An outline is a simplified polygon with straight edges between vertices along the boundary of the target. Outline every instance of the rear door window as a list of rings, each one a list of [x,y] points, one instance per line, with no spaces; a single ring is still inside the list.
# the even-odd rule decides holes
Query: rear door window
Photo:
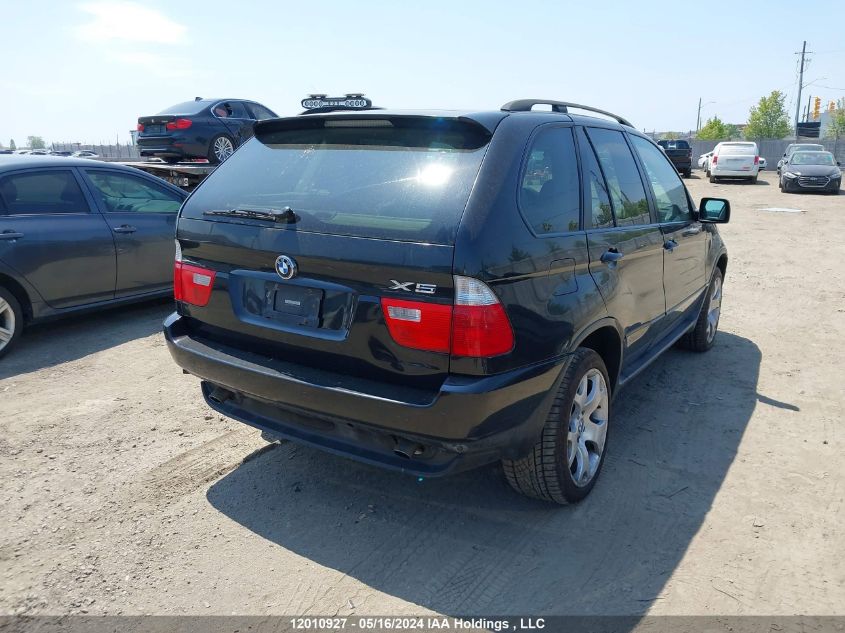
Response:
[[[580,190],[577,161],[571,128],[546,128],[536,136],[529,152],[522,179],[519,197],[520,208],[535,233],[542,234],[578,231],[580,224]]]
[[[86,170],[86,174],[94,185],[107,212],[168,213],[176,213],[181,205],[182,198],[176,194],[136,176],[103,170]]]
[[[247,142],[196,189],[182,211],[183,216],[208,220],[207,210],[280,210],[290,206],[300,219],[295,223],[275,226],[292,230],[447,244],[453,244],[457,226],[478,173],[490,136],[482,127],[456,120],[425,117],[395,117],[382,119],[314,116],[295,120],[285,119],[260,131],[260,137]],[[265,225],[262,221],[218,216],[217,220]]]
[[[617,226],[645,225],[651,223],[649,206],[644,187],[635,160],[621,132],[602,128],[586,128],[606,180],[616,220]]]
[[[252,118],[251,114],[247,112],[245,105],[241,102],[237,101],[230,101],[222,104],[225,109],[227,114],[227,118],[247,119]]]
[[[0,197],[8,215],[64,214],[79,213],[89,213],[89,206],[74,174],[69,170],[45,170],[11,174],[0,179]]]

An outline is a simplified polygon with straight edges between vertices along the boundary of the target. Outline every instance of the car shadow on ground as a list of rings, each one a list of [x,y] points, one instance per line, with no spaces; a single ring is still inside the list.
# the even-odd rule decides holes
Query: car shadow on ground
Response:
[[[757,386],[761,355],[753,341],[723,332],[709,354],[669,351],[629,385],[614,402],[615,413],[606,466],[589,499],[575,506],[560,507],[524,498],[509,490],[497,465],[443,479],[419,481],[287,442],[246,462],[211,486],[206,497],[217,510],[278,546],[357,579],[372,588],[443,614],[487,615],[492,614],[644,614],[657,599],[702,524],[735,457],[744,432],[758,400]]]
[[[168,298],[113,308],[40,323],[26,328],[15,345],[4,358],[0,359],[0,380],[78,359],[103,350],[161,331],[163,319],[173,310],[173,300]]]

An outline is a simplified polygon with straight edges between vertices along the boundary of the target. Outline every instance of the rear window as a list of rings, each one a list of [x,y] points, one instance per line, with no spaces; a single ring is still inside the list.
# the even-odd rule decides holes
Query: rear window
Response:
[[[160,115],[194,115],[199,113],[204,109],[208,107],[209,103],[202,101],[191,101],[174,105],[158,113]]]
[[[475,181],[490,135],[476,124],[435,118],[403,117],[379,119],[321,118],[314,117],[274,122],[256,131],[257,137],[244,145],[196,189],[183,210],[183,215],[202,219],[209,210],[264,210],[290,208],[300,217],[296,224],[278,224],[296,230],[367,237],[446,244],[454,243],[457,226]],[[266,221],[219,217],[219,221],[234,221],[266,225]]]
[[[757,148],[755,144],[725,144],[720,146],[717,150],[719,154],[734,155],[757,155]]]
[[[657,143],[667,149],[689,149],[690,147],[687,141],[683,140],[662,140]]]

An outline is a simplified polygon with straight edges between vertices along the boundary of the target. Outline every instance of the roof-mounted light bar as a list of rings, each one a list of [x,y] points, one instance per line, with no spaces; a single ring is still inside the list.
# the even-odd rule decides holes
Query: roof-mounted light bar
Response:
[[[324,94],[312,94],[300,102],[306,112],[316,111],[325,112],[339,110],[360,110],[373,109],[372,102],[361,93],[348,93],[343,97],[329,97]]]
[[[518,112],[531,111],[534,105],[547,105],[551,106],[553,112],[562,113],[568,113],[568,108],[573,108],[593,112],[607,116],[628,127],[634,127],[628,120],[620,116],[594,107],[568,102],[540,99],[519,99],[504,104],[501,108],[502,111],[511,112]]]

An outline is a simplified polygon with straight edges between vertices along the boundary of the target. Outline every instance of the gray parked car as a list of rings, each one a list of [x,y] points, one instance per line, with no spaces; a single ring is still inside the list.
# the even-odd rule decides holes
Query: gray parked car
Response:
[[[25,324],[45,318],[121,303],[168,295],[172,292],[175,222],[177,213],[187,194],[166,182],[130,167],[81,159],[58,157],[36,157],[15,155],[0,157],[0,357],[12,347]]]

